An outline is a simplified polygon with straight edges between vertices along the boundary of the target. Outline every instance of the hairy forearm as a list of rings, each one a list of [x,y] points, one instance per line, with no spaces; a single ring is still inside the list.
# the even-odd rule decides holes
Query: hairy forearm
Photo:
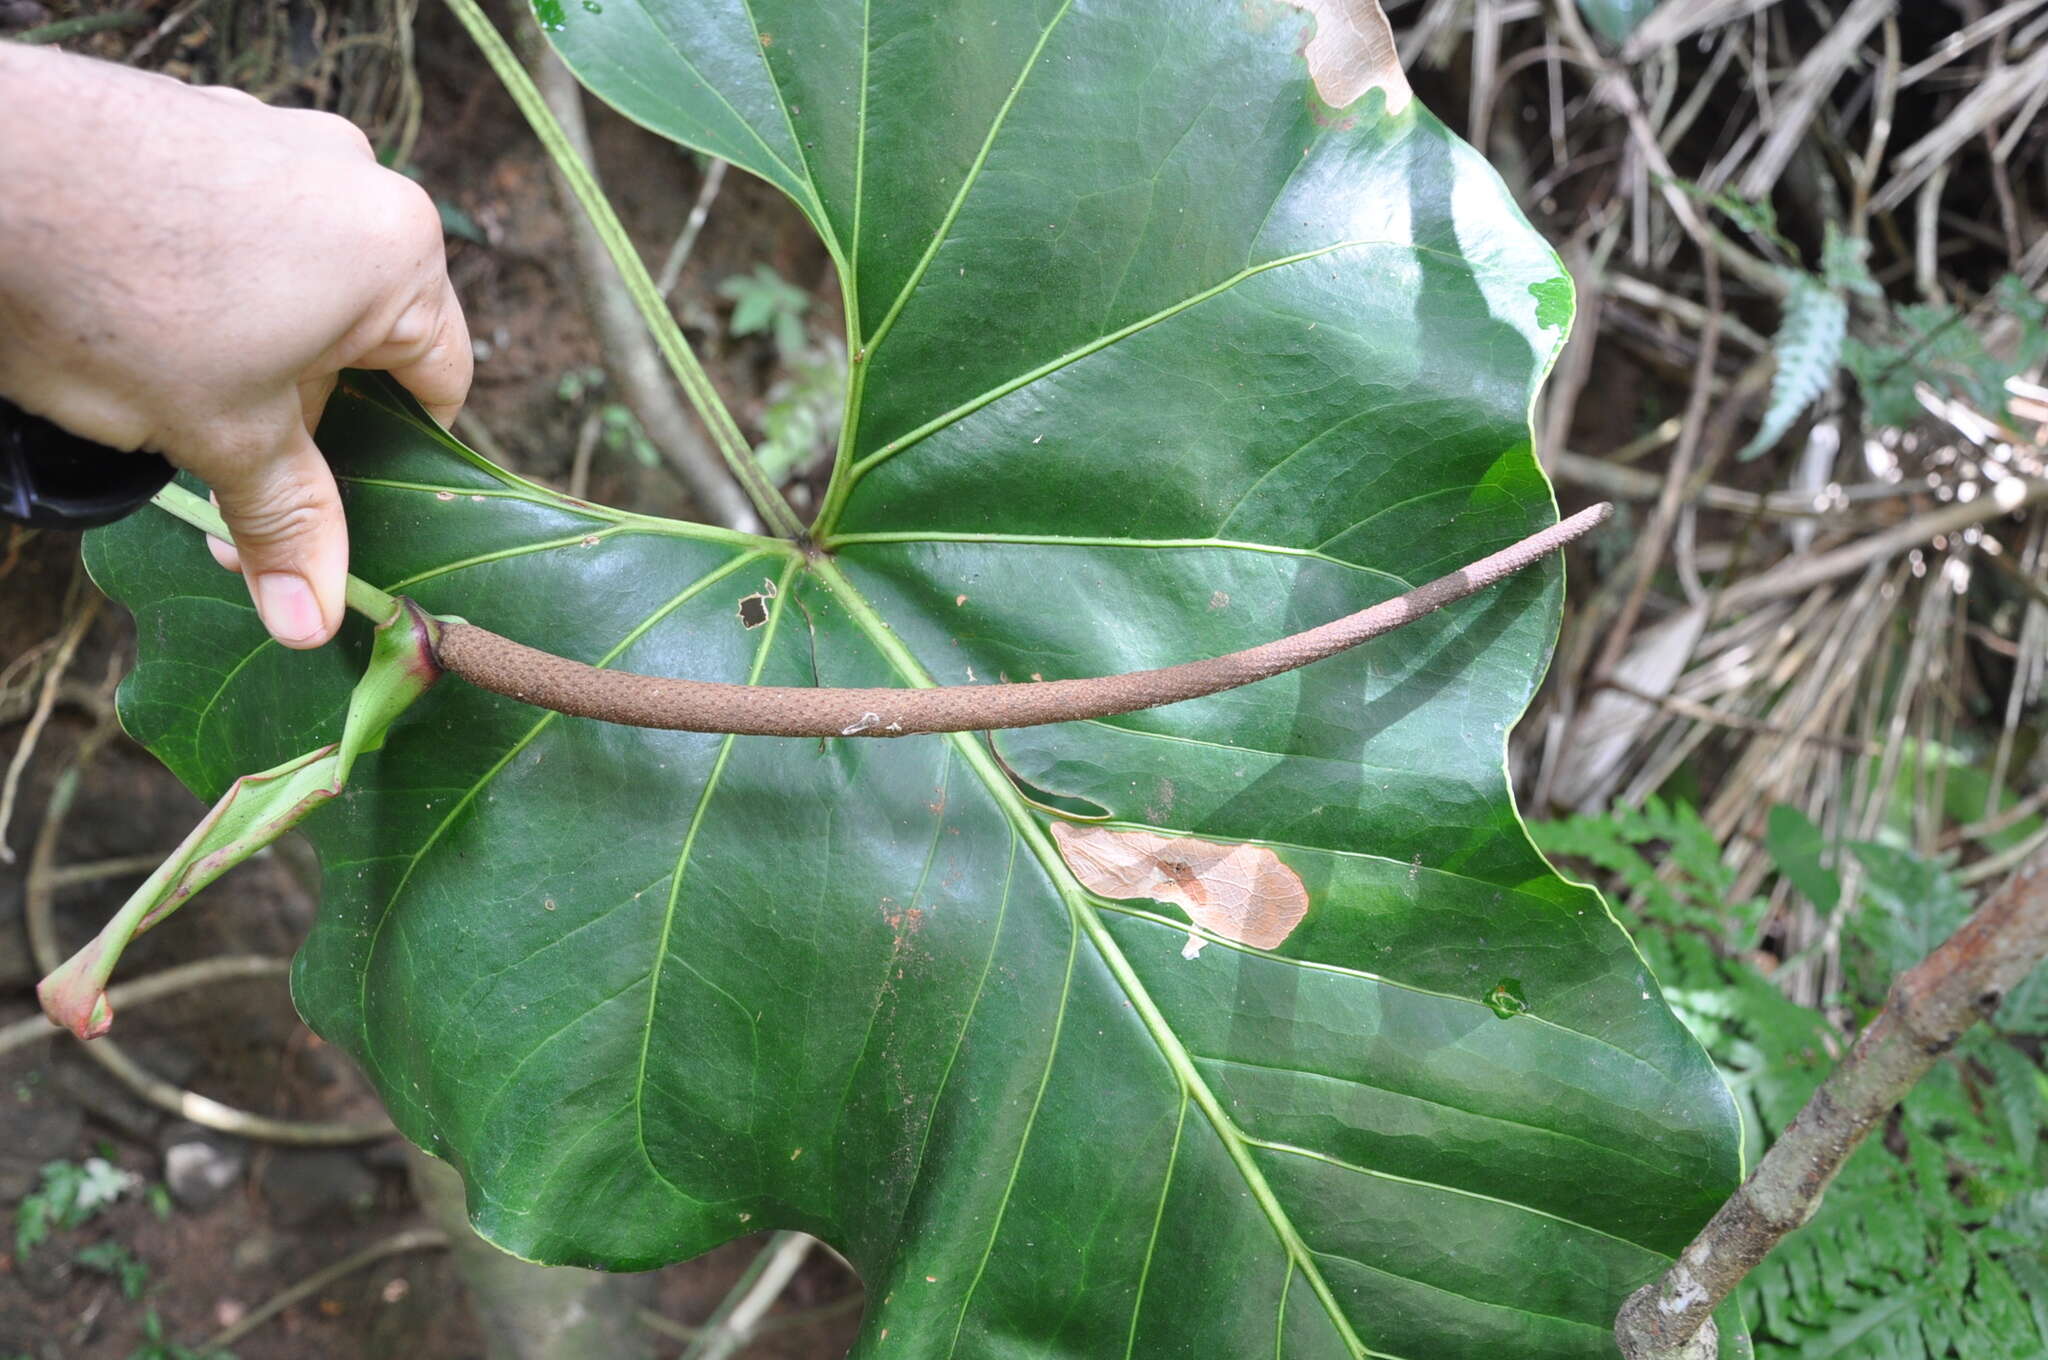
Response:
[[[53,50],[0,42],[0,107],[23,112],[10,117],[7,135],[0,142],[0,248],[0,394],[7,394],[9,371],[19,372],[26,360],[21,350],[55,320],[45,294],[91,288],[75,251],[65,247],[66,225],[80,216],[69,204],[68,177],[58,171],[67,150],[58,128],[75,117],[88,117],[92,94],[79,88],[72,58]]]
[[[193,294],[175,281],[189,272],[193,241],[164,201],[193,195],[175,151],[161,143],[149,106],[168,92],[189,93],[172,80],[45,48],[0,43],[0,107],[19,110],[0,146],[0,250],[0,394],[74,427],[89,426],[98,441],[119,447],[139,447],[155,432],[139,411],[122,409],[97,394],[120,384],[120,373],[156,364],[161,341],[192,323]]]

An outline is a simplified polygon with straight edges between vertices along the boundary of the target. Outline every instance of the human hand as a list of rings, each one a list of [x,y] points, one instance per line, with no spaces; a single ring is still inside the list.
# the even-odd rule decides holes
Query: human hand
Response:
[[[427,194],[405,177],[380,167],[360,130],[327,113],[269,108],[239,91],[205,88],[49,50],[0,43],[0,105],[13,111],[0,150],[0,394],[82,436],[119,449],[155,449],[209,483],[236,542],[215,555],[245,574],[264,625],[287,647],[320,646],[340,623],[349,548],[336,483],[311,434],[344,367],[390,370],[445,426],[469,391],[473,363],[466,323],[447,276],[439,214]]]

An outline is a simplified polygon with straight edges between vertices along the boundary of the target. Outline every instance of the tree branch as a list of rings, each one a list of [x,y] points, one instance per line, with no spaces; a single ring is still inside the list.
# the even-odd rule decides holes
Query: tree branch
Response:
[[[2048,955],[2048,849],[2038,852],[1950,938],[1894,982],[1887,1005],[1758,1164],[1748,1181],[1728,1200],[1663,1276],[1628,1298],[1618,1316],[1614,1333],[1626,1360],[1684,1360],[1713,1353],[1711,1313],[1783,1237],[1812,1218],[1827,1187],[1853,1150],[1973,1023],[1994,1013],[2006,995]]]
[[[864,689],[759,686],[658,678],[601,669],[534,649],[470,624],[442,620],[437,656],[448,670],[487,690],[555,711],[631,726],[717,733],[805,737],[891,737],[923,733],[981,731],[1099,718],[1208,696],[1299,668],[1366,642],[1476,593],[1541,560],[1606,520],[1612,506],[1602,503],[1434,581],[1344,618],[1267,644],[1224,656],[1114,676],[1014,684]]]
[[[715,448],[690,421],[613,258],[590,220],[578,212],[574,190],[563,167],[550,162],[550,171],[572,243],[575,271],[609,371],[619,392],[668,466],[713,522],[744,532],[759,532],[761,523],[741,486],[729,475]],[[522,33],[530,47],[536,87],[560,126],[570,148],[595,182],[596,161],[583,115],[581,86],[528,18],[522,22]]]

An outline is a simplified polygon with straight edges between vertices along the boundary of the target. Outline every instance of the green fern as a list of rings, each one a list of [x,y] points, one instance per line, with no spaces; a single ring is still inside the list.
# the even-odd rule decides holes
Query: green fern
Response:
[[[1887,1125],[1850,1158],[1809,1224],[1788,1238],[1745,1282],[1740,1295],[1762,1360],[2042,1360],[2048,1345],[2048,1074],[2005,1034],[1975,1029],[1907,1097]],[[1733,877],[1690,808],[1654,806],[1531,826],[1544,850],[1592,863],[1628,890],[1640,945],[1668,1000],[1720,1066],[1744,1115],[1748,1161],[1798,1112],[1847,1046],[1820,1014],[1793,1003],[1743,958],[1762,903],[1726,904]],[[1879,1003],[1895,971],[1916,961],[1969,911],[1969,900],[1943,865],[1892,847],[1857,843],[1847,847],[1863,868],[1864,892],[1845,926],[1844,957],[1852,962],[1844,1002],[1866,1015]],[[1803,890],[1836,896],[1817,829],[1789,809],[1773,809],[1770,849]]]
[[[1745,945],[1761,918],[1765,903],[1730,904],[1735,872],[1724,864],[1720,846],[1695,810],[1684,804],[1667,805],[1653,798],[1640,809],[1619,808],[1604,816],[1580,816],[1556,822],[1531,824],[1540,846],[1551,855],[1580,859],[1621,880],[1629,888],[1628,908],[1642,924],[1702,932],[1732,951]],[[1646,859],[1639,848],[1654,845],[1661,851],[1658,862]],[[1668,863],[1677,873],[1660,873],[1658,863]]]
[[[1848,847],[1864,870],[1862,926],[1846,942],[1857,951],[1844,950],[1853,967],[1861,962],[1859,999],[1872,1006],[1880,1004],[1893,976],[1919,961],[1961,926],[1970,914],[1973,904],[1945,867],[1933,860],[1892,845],[1856,841]]]
[[[1997,1027],[2006,1033],[2048,1036],[2048,963],[2037,967],[2031,975],[2009,993],[1996,1018]]]
[[[1753,438],[1739,451],[1738,458],[1747,462],[1773,447],[1829,386],[1840,362],[1847,333],[1849,310],[1846,298],[1820,279],[1804,273],[1792,273],[1779,329],[1773,340],[1776,369],[1762,423]]]
[[[1785,1241],[1745,1282],[1744,1295],[1758,1321],[1758,1355],[1781,1360],[1884,1356],[1910,1360],[2037,1359],[2048,1352],[2048,1265],[2041,1228],[2048,1227],[2048,1205],[2039,1199],[2038,1169],[1983,1105],[1967,1062],[1943,1063],[1901,1106],[1887,1139],[1906,1148],[1903,1159],[1874,1139],[1854,1154],[1810,1223]],[[2038,1158],[2037,1131],[2028,1139]]]
[[[1921,409],[1916,389],[1923,382],[1941,396],[1960,399],[1994,418],[2005,408],[2007,380],[2048,360],[2048,302],[2033,296],[2021,279],[2008,275],[1994,288],[1991,299],[1999,312],[2013,320],[2018,339],[2003,355],[1990,352],[1979,329],[1969,325],[1966,313],[1949,304],[1913,304],[1896,309],[1892,334],[1869,342],[1853,338],[1843,346],[1842,362],[1855,377],[1871,423],[1905,427],[1919,418]]]

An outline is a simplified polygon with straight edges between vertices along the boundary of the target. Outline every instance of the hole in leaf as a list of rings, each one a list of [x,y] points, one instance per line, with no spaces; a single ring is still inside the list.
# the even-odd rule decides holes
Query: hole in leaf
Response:
[[[1527,1012],[1529,1008],[1519,978],[1503,978],[1488,991],[1485,998],[1486,1004],[1501,1018],[1509,1018]]]
[[[742,597],[737,604],[738,617],[744,629],[752,630],[765,624],[769,616],[769,601],[776,597],[777,591],[773,580],[764,580],[762,591]]]

